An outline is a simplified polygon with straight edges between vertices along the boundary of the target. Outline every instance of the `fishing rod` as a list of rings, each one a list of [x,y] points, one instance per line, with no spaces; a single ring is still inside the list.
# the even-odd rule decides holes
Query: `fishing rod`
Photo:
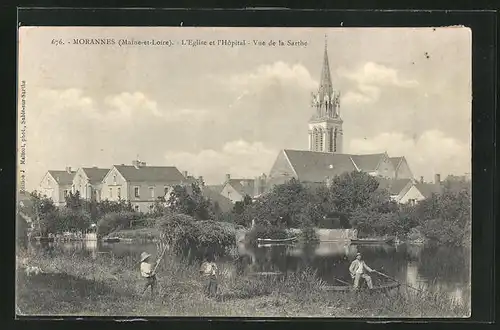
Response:
[[[401,283],[401,282],[387,275],[376,270],[373,271],[381,275],[398,283],[410,288],[419,292],[425,293],[424,292],[424,291],[411,286],[405,283]]]
[[[351,286],[351,284],[341,280],[337,278],[333,277],[334,279],[340,282],[349,286]]]
[[[152,273],[154,274],[161,260],[162,259],[165,252],[168,246],[168,244],[165,244],[165,246],[159,258],[157,259],[156,264],[154,268]]]

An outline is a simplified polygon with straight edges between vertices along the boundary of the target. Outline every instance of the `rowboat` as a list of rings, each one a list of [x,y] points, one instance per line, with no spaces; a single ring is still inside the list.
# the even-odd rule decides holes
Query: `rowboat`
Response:
[[[392,244],[390,243],[394,242],[394,238],[389,238],[385,239],[351,239],[350,242],[352,244]]]
[[[360,290],[361,291],[376,292],[382,292],[387,291],[398,288],[401,284],[396,282],[390,282],[392,283],[383,284],[375,286],[371,289],[366,288],[368,287],[363,286]],[[343,285],[345,286],[326,286],[324,290],[328,291],[345,292],[352,291],[354,290],[353,286]]]
[[[257,272],[249,274],[251,276],[280,276],[286,274],[282,272]]]
[[[103,242],[110,243],[120,242],[121,239],[117,237],[108,237],[110,238],[105,238],[104,237]]]
[[[40,237],[35,237],[36,240],[42,242],[54,242],[54,237],[42,237],[38,236]]]
[[[293,237],[291,238],[279,239],[261,238],[257,238],[257,242],[261,244],[265,244],[280,243],[288,243],[297,240],[297,237]]]

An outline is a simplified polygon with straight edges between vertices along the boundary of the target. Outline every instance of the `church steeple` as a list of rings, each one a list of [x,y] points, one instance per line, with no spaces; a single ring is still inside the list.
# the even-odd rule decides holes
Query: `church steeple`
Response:
[[[340,92],[334,90],[331,77],[329,62],[326,35],[325,38],[324,56],[323,61],[319,86],[317,93],[312,93],[312,106],[315,110],[314,114],[309,122],[309,150],[313,151],[342,153],[342,143],[343,137],[342,126],[343,122],[340,116]]]
[[[324,57],[323,60],[323,64],[321,74],[321,78],[318,93],[321,101],[325,99],[325,95],[329,96],[333,94],[333,89],[331,76],[330,71],[327,46],[327,40],[325,35]]]

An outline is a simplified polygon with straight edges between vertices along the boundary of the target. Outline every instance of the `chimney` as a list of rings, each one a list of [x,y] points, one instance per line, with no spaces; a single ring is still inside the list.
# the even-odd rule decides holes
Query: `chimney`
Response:
[[[229,181],[231,179],[230,174],[226,174],[226,181]]]
[[[205,182],[204,184],[203,176],[199,176],[198,179],[198,183],[202,186],[204,186]]]
[[[185,178],[188,178],[188,171],[183,171],[183,173],[182,173]]]
[[[139,161],[135,160],[134,161],[133,159],[132,164],[137,170],[139,167]]]
[[[141,167],[145,167],[146,166],[146,162],[140,162],[140,165]]]
[[[420,183],[424,183],[424,178],[422,175],[420,178]]]
[[[440,174],[435,174],[435,184],[437,184],[441,183]]]
[[[71,174],[71,167],[67,166],[66,168],[66,172]]]

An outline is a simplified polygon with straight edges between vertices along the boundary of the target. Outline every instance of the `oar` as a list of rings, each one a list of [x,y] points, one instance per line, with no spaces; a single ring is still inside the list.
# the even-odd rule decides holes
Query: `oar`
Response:
[[[405,283],[401,283],[401,282],[387,275],[376,270],[373,271],[381,275],[398,283],[405,286],[417,291],[421,292],[425,292],[424,291],[411,286]]]
[[[168,246],[166,243],[165,246],[159,258],[157,259],[156,264],[153,270],[152,274],[155,274],[155,272],[165,252]]]
[[[334,279],[340,282],[349,286],[351,286],[351,284],[341,280],[337,278],[333,277]]]

